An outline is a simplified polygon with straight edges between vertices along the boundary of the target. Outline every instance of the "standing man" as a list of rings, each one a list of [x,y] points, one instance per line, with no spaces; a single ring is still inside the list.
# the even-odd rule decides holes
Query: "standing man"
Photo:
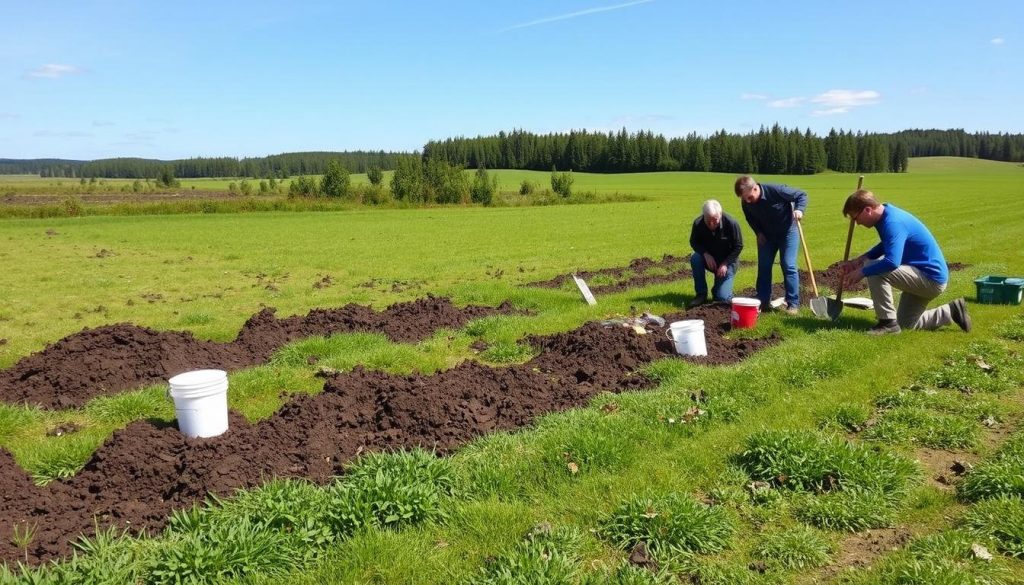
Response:
[[[800,301],[799,294],[799,277],[796,263],[799,238],[796,222],[801,220],[807,205],[807,192],[782,184],[760,184],[748,175],[737,177],[734,187],[735,194],[741,199],[744,216],[757,237],[758,257],[758,272],[756,282],[757,295],[764,311],[770,306],[772,285],[772,270],[776,255],[780,255],[780,264],[783,274],[785,290],[786,312],[793,315],[798,313]]]
[[[844,286],[851,287],[867,276],[878,324],[867,332],[873,335],[896,334],[903,329],[932,330],[954,322],[965,332],[971,331],[972,323],[963,297],[928,311],[927,304],[944,291],[948,281],[948,267],[938,243],[923,223],[913,215],[889,203],[881,204],[870,190],[859,190],[848,197],[843,209],[843,214],[862,226],[876,229],[881,242],[856,258],[842,265],[841,269],[844,274]],[[898,310],[893,303],[893,288],[902,290]]]
[[[711,199],[704,202],[701,215],[693,221],[690,237],[690,244],[694,252],[691,256],[691,265],[696,295],[687,305],[688,309],[707,303],[707,283],[705,271],[710,272],[714,275],[714,284],[711,292],[714,301],[729,302],[732,297],[733,283],[738,264],[738,258],[743,247],[742,236],[739,224],[732,216],[723,213],[721,205],[717,200]]]

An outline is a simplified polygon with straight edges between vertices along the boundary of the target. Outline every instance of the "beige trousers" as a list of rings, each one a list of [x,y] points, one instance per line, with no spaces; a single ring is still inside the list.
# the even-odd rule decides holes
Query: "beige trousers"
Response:
[[[895,319],[901,328],[931,330],[953,323],[948,303],[930,310],[926,309],[929,302],[940,295],[946,289],[946,284],[940,284],[926,277],[919,269],[906,265],[902,265],[888,273],[867,277],[876,315],[879,320]],[[893,288],[902,291],[898,307],[894,306]],[[865,266],[873,265],[876,261],[868,261]]]

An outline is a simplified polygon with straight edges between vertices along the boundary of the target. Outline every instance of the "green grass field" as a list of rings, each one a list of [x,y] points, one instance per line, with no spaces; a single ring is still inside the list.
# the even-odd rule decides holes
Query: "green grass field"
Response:
[[[986,458],[996,449],[977,420],[963,417],[942,428],[922,428],[923,422],[959,412],[996,412],[1001,425],[1015,427],[1024,411],[1021,307],[970,304],[976,331],[911,332],[878,340],[861,333],[873,320],[869,313],[846,311],[840,329],[824,328],[814,320],[763,315],[759,330],[778,329],[787,341],[735,367],[705,368],[669,360],[650,367],[662,384],[653,392],[600,397],[591,408],[547,417],[531,430],[485,438],[455,454],[450,465],[461,491],[444,498],[444,513],[415,527],[358,531],[297,569],[248,574],[246,581],[386,583],[513,582],[508,571],[527,582],[662,582],[655,573],[629,574],[619,543],[641,538],[649,522],[630,514],[636,509],[692,516],[684,525],[664,524],[659,534],[678,534],[690,525],[706,526],[706,531],[662,545],[661,570],[710,582],[819,582],[822,565],[839,556],[849,530],[896,525],[915,537],[948,534],[976,507],[926,481],[918,463],[922,441],[949,441],[969,457]],[[522,289],[519,285],[575,270],[623,265],[634,257],[688,254],[689,225],[706,198],[718,198],[728,214],[741,215],[730,175],[704,173],[576,174],[574,189],[636,194],[649,199],[630,203],[503,208],[357,209],[353,211],[67,218],[47,220],[0,220],[0,340],[0,368],[87,326],[126,321],[155,328],[193,331],[198,337],[224,341],[233,338],[246,318],[267,304],[284,316],[357,301],[379,307],[433,293],[464,303],[496,304],[509,298],[535,316],[495,319],[475,331],[439,336],[413,347],[342,335],[321,349],[327,361],[346,370],[359,362],[394,371],[435,370],[468,358],[475,334],[494,342],[573,328],[587,321],[639,309],[665,314],[692,294],[692,282],[673,283],[601,297],[598,307],[586,307],[571,291]],[[866,175],[864,187],[920,217],[935,234],[950,262],[966,263],[938,302],[975,294],[974,278],[987,274],[1024,276],[1024,207],[1018,200],[1024,166],[986,161],[937,158],[912,160],[909,174]],[[95,401],[83,409],[53,413],[0,405],[0,444],[42,479],[72,472],[109,433],[136,418],[173,416],[158,387],[121,397]],[[877,469],[880,477],[901,478],[878,488],[866,471],[861,498],[823,498],[804,491],[752,494],[745,487],[765,467],[795,478],[801,471],[785,461],[750,460],[737,468],[736,456],[776,440],[755,431],[812,433],[796,442],[794,461],[813,451],[857,469]],[[847,224],[841,204],[856,185],[857,176],[828,173],[809,177],[758,177],[801,187],[811,195],[804,228],[815,269],[841,259]],[[269,415],[279,403],[277,381],[291,380],[290,391],[315,392],[319,386],[309,365],[279,362],[231,375],[231,405],[254,419]],[[849,420],[880,407],[879,398],[917,385],[948,393],[947,401],[902,398],[875,439],[856,438],[855,444],[882,445],[904,459],[876,462],[868,452],[845,451],[815,436],[843,438]],[[696,388],[720,397],[709,423],[687,429],[665,426],[662,414],[681,409]],[[858,582],[893,583],[935,548],[872,560],[878,569]],[[970,577],[1020,583],[1024,563],[999,554],[991,568],[957,565]],[[569,448],[594,449],[596,464],[575,475],[549,463]],[[978,388],[971,355],[998,364],[999,388]],[[549,173],[496,170],[504,190],[516,190],[523,179],[546,186]],[[47,438],[44,430],[63,420],[79,423],[85,431],[70,441]],[[723,504],[721,517],[706,517],[685,498],[712,497]],[[858,228],[852,248],[856,254],[877,242],[874,232]],[[539,522],[551,523],[557,532],[524,542],[522,534]],[[120,543],[105,552],[151,550],[153,543]],[[737,289],[753,285],[755,271],[749,267],[738,274]],[[610,417],[598,408],[609,401],[620,407]],[[313,288],[324,275],[331,275],[333,287]],[[755,246],[747,245],[742,259],[755,260]],[[765,572],[748,570],[751,563],[764,563]]]

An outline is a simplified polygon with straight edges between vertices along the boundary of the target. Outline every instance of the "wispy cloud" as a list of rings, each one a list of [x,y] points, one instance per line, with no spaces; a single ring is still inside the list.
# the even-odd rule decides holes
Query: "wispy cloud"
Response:
[[[815,110],[811,112],[811,115],[815,117],[827,116],[831,115],[844,114],[849,112],[849,107],[837,107],[833,108],[821,110]]]
[[[9,112],[0,112],[0,119],[17,119],[21,117],[17,114]]]
[[[111,121],[103,120],[95,120],[91,123],[95,127],[110,127],[115,125],[115,123]]]
[[[1001,45],[1005,43],[1005,40],[1001,37],[996,37],[992,39],[991,38],[990,43],[994,45]]]
[[[26,72],[26,77],[33,78],[40,78],[55,79],[71,75],[75,75],[83,73],[82,69],[73,65],[59,64],[45,64],[35,69]]]
[[[33,133],[33,135],[37,137],[60,138],[83,138],[92,137],[94,134],[78,131],[61,131],[41,130]]]
[[[542,18],[524,23],[514,25],[500,30],[499,32],[505,32],[549,23],[593,14],[621,9],[654,1],[652,0],[636,0],[634,1],[610,6],[598,7],[582,10],[560,15]]]
[[[767,105],[773,108],[790,108],[800,106],[806,99],[802,97],[792,97],[790,98],[779,99],[770,101]]]
[[[827,107],[854,107],[878,103],[881,96],[879,92],[872,90],[856,90],[834,89],[825,92],[811,99],[812,103],[820,104]]]
[[[769,99],[769,96],[762,94],[746,93],[742,93],[739,99],[746,100],[765,100]]]
[[[615,127],[620,128],[624,126],[629,127],[634,127],[649,126],[674,120],[675,116],[664,114],[647,114],[645,115],[625,115],[614,118],[612,123]]]

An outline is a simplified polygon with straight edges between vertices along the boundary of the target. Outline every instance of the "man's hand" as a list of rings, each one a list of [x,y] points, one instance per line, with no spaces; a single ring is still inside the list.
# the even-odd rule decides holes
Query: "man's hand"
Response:
[[[843,282],[844,288],[851,288],[864,278],[863,270],[860,268],[856,268],[851,271],[847,273],[843,276]]]
[[[757,233],[756,236],[757,241],[757,245],[760,247],[765,245],[766,241],[766,237],[761,233]]]
[[[849,261],[841,262],[838,267],[841,275],[844,276],[858,269],[863,268],[865,261],[862,256]]]
[[[718,267],[718,265],[713,256],[710,253],[706,252],[703,255],[705,262],[706,268],[710,271],[715,272]]]
[[[803,215],[802,211],[798,210],[794,210],[793,212],[793,216],[796,221],[801,221],[803,216]]]
[[[715,272],[716,278],[725,278],[728,272],[728,266],[723,264],[719,265]]]

